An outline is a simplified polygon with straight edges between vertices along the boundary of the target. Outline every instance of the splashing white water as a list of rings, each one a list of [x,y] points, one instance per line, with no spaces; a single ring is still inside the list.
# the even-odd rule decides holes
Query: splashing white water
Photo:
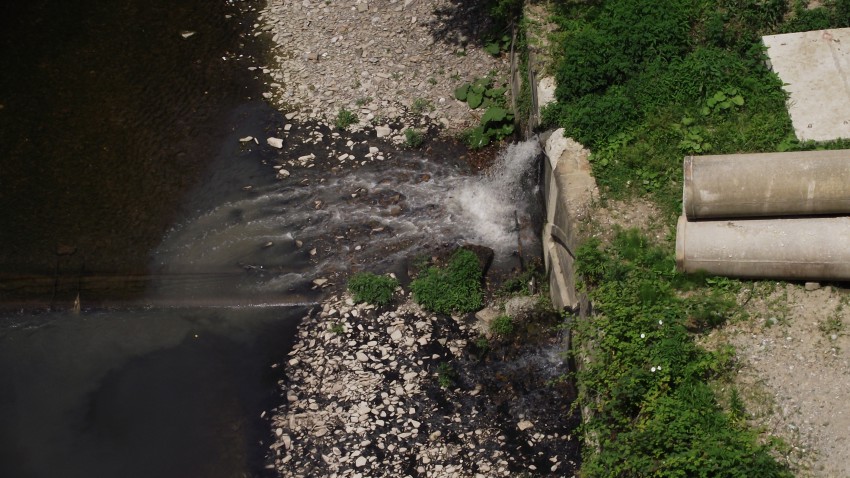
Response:
[[[173,271],[223,270],[242,267],[265,276],[259,285],[252,283],[251,287],[273,290],[334,272],[348,270],[354,263],[373,267],[410,257],[430,245],[450,243],[484,245],[494,250],[497,261],[508,257],[517,247],[517,223],[529,223],[531,202],[536,186],[536,160],[540,151],[536,139],[508,146],[486,174],[474,177],[461,172],[455,167],[432,163],[420,157],[407,158],[391,168],[364,168],[329,177],[317,178],[307,187],[296,181],[280,183],[252,192],[249,197],[225,203],[175,229],[165,240],[156,255],[156,266]],[[536,241],[535,231],[526,231],[522,241],[530,245]]]
[[[530,195],[527,188],[532,184],[530,176],[533,172],[534,161],[540,152],[539,144],[535,139],[510,145],[500,154],[496,162],[482,178],[465,178],[457,189],[455,202],[466,222],[468,236],[487,246],[504,253],[516,246],[518,232],[516,225],[519,216],[526,217],[528,213]]]

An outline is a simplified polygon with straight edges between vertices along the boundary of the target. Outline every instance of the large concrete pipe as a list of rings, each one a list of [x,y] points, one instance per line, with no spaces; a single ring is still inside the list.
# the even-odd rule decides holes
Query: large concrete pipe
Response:
[[[759,219],[720,221],[689,221],[683,214],[678,221],[676,243],[676,260],[678,269],[690,273],[704,271],[710,274],[746,278],[799,279],[822,280],[850,280],[850,217],[775,219]]]
[[[684,164],[683,210],[689,219],[826,214],[850,214],[850,150],[696,156],[685,157]]]

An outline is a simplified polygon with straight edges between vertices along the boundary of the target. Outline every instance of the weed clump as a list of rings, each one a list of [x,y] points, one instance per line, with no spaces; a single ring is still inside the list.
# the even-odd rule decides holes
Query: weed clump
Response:
[[[453,255],[447,266],[443,268],[431,267],[424,270],[410,285],[414,300],[425,308],[434,312],[446,314],[457,313],[466,313],[478,310],[483,306],[482,270],[477,257],[473,252],[465,249],[458,249]]]
[[[344,108],[341,108],[338,113],[335,122],[336,127],[340,129],[345,129],[349,126],[358,122],[358,119],[355,113],[351,111]]]
[[[348,290],[352,293],[353,299],[357,302],[364,302],[380,306],[389,304],[392,300],[393,292],[398,285],[398,281],[392,277],[376,275],[368,272],[362,272],[352,276],[348,283]]]
[[[409,128],[404,131],[405,136],[405,143],[408,147],[413,148],[419,148],[424,142],[424,135],[421,131],[411,128]]]

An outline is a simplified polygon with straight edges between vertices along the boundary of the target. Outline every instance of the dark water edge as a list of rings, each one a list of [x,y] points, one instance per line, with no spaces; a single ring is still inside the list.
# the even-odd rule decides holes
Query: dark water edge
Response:
[[[285,356],[306,306],[247,307],[257,301],[182,297],[189,284],[203,283],[188,275],[161,277],[152,265],[152,256],[170,227],[238,190],[241,183],[268,180],[268,172],[254,158],[235,150],[240,125],[259,131],[275,113],[259,100],[260,83],[248,66],[256,66],[262,47],[249,32],[262,1],[164,1],[35,0],[6,2],[0,6],[0,231],[0,303],[18,302],[15,309],[0,307],[0,476],[5,478],[68,477],[268,477],[263,465],[271,430],[259,414],[280,402],[276,384],[282,369],[269,367]],[[84,300],[80,316],[66,311],[78,291]],[[210,273],[222,287],[232,280],[232,270]],[[172,290],[150,308],[151,290]],[[299,302],[300,296],[277,296],[277,304]]]
[[[261,477],[270,475],[264,468],[264,458],[270,438],[270,427],[259,415],[279,403],[276,384],[282,369],[269,367],[288,352],[296,326],[305,307],[261,309],[161,309],[88,312],[78,317],[61,312],[27,317],[17,326],[10,327],[6,318],[0,332],[0,476],[11,478],[50,477],[151,477],[174,478]]]

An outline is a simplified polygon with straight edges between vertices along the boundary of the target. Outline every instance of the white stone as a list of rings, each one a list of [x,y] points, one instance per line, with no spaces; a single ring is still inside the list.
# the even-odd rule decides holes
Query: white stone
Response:
[[[392,129],[388,126],[379,126],[375,127],[377,138],[382,138],[390,136],[392,133]]]
[[[270,137],[268,138],[267,139],[267,144],[275,148],[280,149],[283,147],[283,140],[279,138],[274,137]]]

